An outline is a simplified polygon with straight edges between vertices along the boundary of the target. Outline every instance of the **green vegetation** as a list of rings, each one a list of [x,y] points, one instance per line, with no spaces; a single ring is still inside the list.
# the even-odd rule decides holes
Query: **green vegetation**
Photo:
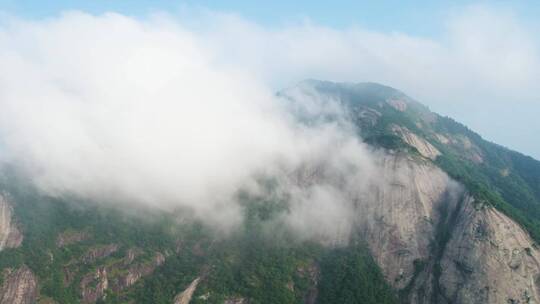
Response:
[[[157,251],[168,255],[165,263],[130,287],[119,292],[107,290],[106,295],[99,303],[170,303],[176,294],[181,293],[197,276],[202,278],[192,303],[220,303],[229,298],[247,298],[252,303],[301,303],[315,291],[321,279],[320,303],[394,303],[394,295],[364,246],[354,246],[337,249],[327,248],[317,244],[297,240],[282,227],[277,219],[280,212],[287,212],[287,204],[283,201],[267,201],[244,194],[239,195],[243,204],[245,219],[242,227],[227,237],[217,237],[213,231],[194,221],[178,224],[174,214],[145,211],[143,218],[135,212],[130,214],[115,208],[67,199],[56,199],[41,195],[15,176],[5,176],[0,181],[2,188],[11,195],[17,217],[25,237],[22,248],[8,249],[0,253],[0,268],[16,267],[24,263],[39,277],[41,296],[63,303],[76,303],[80,301],[81,281],[84,276],[95,273],[98,267],[109,267],[109,284],[126,271],[122,266],[129,248],[138,248],[142,252],[129,265],[144,264],[151,260]],[[108,244],[118,244],[119,250],[109,255],[86,264],[82,258],[91,248],[99,248]],[[60,248],[56,244],[59,235],[72,236],[83,231],[88,237]],[[93,289],[100,283],[94,278],[86,287]],[[333,283],[341,280],[349,283],[339,287]],[[273,181],[263,181],[272,192]]]
[[[152,220],[146,220],[136,215],[129,215],[118,209],[64,199],[56,199],[41,195],[14,174],[6,173],[0,180],[0,188],[9,194],[10,201],[14,202],[14,211],[24,235],[24,242],[20,248],[3,250],[0,254],[0,270],[9,267],[17,267],[24,263],[38,276],[41,288],[40,293],[60,303],[75,303],[79,302],[80,288],[79,283],[83,275],[96,270],[97,266],[109,263],[124,253],[126,248],[136,247],[141,248],[148,254],[165,250],[173,243],[174,236],[166,229],[170,229],[170,220],[159,214],[152,215]],[[118,244],[122,250],[116,254],[91,264],[87,264],[80,262],[82,256],[91,248],[114,243]],[[85,231],[90,237],[82,241],[59,248],[56,244],[58,235],[65,232]],[[69,267],[75,274],[71,282],[66,282],[65,271]]]
[[[433,142],[444,154],[437,159],[437,164],[455,179],[463,183],[479,202],[492,205],[515,220],[527,229],[536,242],[540,242],[540,182],[540,162],[531,158],[484,140],[478,135],[462,125],[448,118],[439,118],[434,127],[436,131],[454,136],[464,136],[472,142],[473,147],[478,147],[478,152],[482,158],[479,163],[467,158],[467,151],[463,151],[460,146],[444,145],[437,142]]]
[[[222,303],[225,299],[238,298],[247,298],[252,303],[303,303],[309,292],[319,286],[320,290],[319,303],[395,303],[395,296],[384,280],[378,268],[371,258],[365,246],[354,246],[336,249],[326,248],[314,243],[299,242],[285,232],[270,235],[263,233],[262,226],[272,225],[274,217],[269,215],[284,207],[280,204],[261,204],[253,202],[246,205],[246,217],[244,230],[225,240],[207,240],[186,245],[183,251],[160,268],[157,273],[147,280],[136,298],[155,303],[169,303],[171,296],[180,292],[197,277],[203,278],[193,298],[193,303]],[[197,256],[191,249],[196,245],[205,254]],[[334,284],[341,280],[349,280],[348,284],[340,286]],[[276,224],[273,231],[280,230]]]
[[[348,248],[336,249],[326,254],[322,260],[321,265],[322,274],[319,289],[319,298],[318,303],[375,303],[380,304],[393,303],[397,303],[397,298],[391,288],[388,286],[366,247],[361,245],[352,245],[353,250]]]

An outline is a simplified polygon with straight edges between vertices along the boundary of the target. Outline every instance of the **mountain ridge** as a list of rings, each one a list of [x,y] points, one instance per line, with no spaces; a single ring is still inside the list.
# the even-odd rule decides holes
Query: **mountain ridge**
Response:
[[[387,89],[391,92],[380,95],[378,102],[387,102],[395,96],[405,96],[404,102],[412,102],[421,107],[415,107],[408,113],[408,109],[402,109],[404,114],[411,114],[412,118],[406,117],[405,121],[396,119],[389,123],[405,124],[413,133],[422,137],[432,145],[446,152],[442,154],[442,159],[437,161],[437,165],[441,166],[449,175],[464,183],[480,196],[485,191],[484,187],[493,188],[491,184],[497,184],[493,190],[504,197],[514,207],[522,205],[511,197],[517,193],[524,198],[524,201],[531,202],[535,206],[528,209],[524,207],[520,209],[525,212],[532,212],[540,219],[540,191],[540,161],[521,153],[488,141],[464,125],[451,118],[438,115],[430,111],[428,107],[422,105],[398,90],[382,85],[370,83],[361,83],[357,85],[349,83],[344,84],[320,81],[311,82],[319,89],[321,83],[323,93],[328,93],[327,86],[347,91],[352,89],[354,91],[365,86],[373,86],[378,89]],[[512,172],[505,171],[515,169],[515,182],[521,189],[500,189],[501,180],[488,181],[487,175],[494,176],[493,171],[500,171],[501,175],[510,176]],[[539,240],[538,223],[530,224],[519,212],[505,206],[498,206],[518,219]],[[378,128],[378,132],[385,134],[362,134],[365,140],[377,142],[377,138],[369,138],[373,136],[393,135],[391,131]],[[456,144],[449,143],[443,134],[450,134],[455,137]],[[455,167],[456,157],[466,162],[464,166]],[[485,171],[478,176],[469,177],[476,170]],[[386,128],[389,122],[385,122],[382,128]],[[491,200],[501,201],[491,196]],[[530,174],[523,174],[526,170]],[[369,100],[370,94],[365,100]],[[485,164],[483,158],[487,158]],[[362,97],[356,100],[361,101]],[[531,196],[532,191],[535,195]],[[393,108],[397,111],[401,110]]]
[[[15,222],[22,233],[22,242],[0,251],[0,267],[4,272],[0,299],[0,303],[14,303],[13,293],[24,294],[19,303],[171,303],[189,298],[190,303],[520,303],[540,302],[540,252],[537,247],[540,237],[540,162],[487,141],[463,125],[435,113],[398,90],[374,83],[346,84],[309,80],[276,93],[292,103],[297,98],[314,98],[315,94],[342,105],[356,135],[373,150],[378,180],[350,197],[353,207],[354,229],[347,242],[324,244],[299,239],[280,224],[280,215],[288,211],[287,201],[247,195],[242,205],[244,218],[238,230],[225,237],[216,235],[211,228],[180,210],[171,213],[141,209],[140,213],[84,202],[74,207],[71,198],[47,196],[26,183],[23,176],[15,177],[4,171],[0,183],[0,188],[7,193],[6,210],[13,210],[7,222]],[[326,178],[324,164],[309,164],[299,169],[296,183],[301,186]]]

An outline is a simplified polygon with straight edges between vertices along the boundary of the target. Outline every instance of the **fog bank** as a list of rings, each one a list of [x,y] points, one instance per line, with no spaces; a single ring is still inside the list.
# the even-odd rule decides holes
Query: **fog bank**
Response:
[[[240,189],[256,194],[265,189],[256,179],[261,176],[278,181],[280,192],[288,197],[291,207],[284,221],[294,229],[315,237],[332,233],[336,222],[350,222],[350,203],[343,186],[335,181],[346,181],[359,189],[364,180],[368,180],[373,171],[370,153],[359,140],[336,101],[317,99],[301,90],[293,92],[296,102],[279,99],[268,84],[248,70],[219,64],[214,61],[213,48],[208,48],[196,35],[177,24],[164,22],[160,19],[144,22],[114,14],[92,16],[80,13],[69,13],[57,19],[35,22],[14,20],[0,29],[0,137],[2,141],[2,162],[20,165],[40,190],[54,196],[69,194],[96,201],[118,202],[166,209],[185,208],[194,211],[196,217],[221,228],[229,228],[240,224],[241,214],[237,196]],[[301,179],[308,184],[299,184],[298,175],[320,169],[330,178]],[[337,118],[330,122],[318,118],[326,112]]]

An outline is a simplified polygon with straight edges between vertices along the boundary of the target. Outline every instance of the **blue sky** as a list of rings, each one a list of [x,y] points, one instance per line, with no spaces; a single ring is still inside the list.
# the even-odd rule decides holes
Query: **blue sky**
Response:
[[[450,116],[464,123],[488,139],[540,159],[540,144],[535,140],[540,132],[540,95],[537,83],[540,76],[540,4],[536,1],[355,1],[349,0],[321,1],[245,1],[203,0],[195,1],[133,0],[53,1],[31,0],[0,0],[0,18],[7,16],[36,21],[56,19],[65,24],[62,12],[73,10],[99,16],[106,12],[114,12],[131,17],[138,22],[155,13],[165,12],[177,18],[180,25],[191,31],[187,23],[200,17],[199,23],[210,24],[204,31],[192,33],[208,42],[227,64],[236,65],[268,78],[273,88],[280,88],[305,78],[317,78],[340,81],[374,81],[393,86],[404,91],[441,114]],[[217,18],[205,16],[200,12],[218,12]],[[238,17],[232,21],[221,16],[231,14]],[[297,58],[290,52],[303,51]],[[280,43],[285,43],[285,47],[275,47]]]
[[[64,10],[80,10],[94,14],[112,11],[133,16],[145,16],[155,11],[182,12],[186,7],[195,8],[201,8],[239,14],[248,19],[269,26],[275,26],[294,22],[308,18],[319,24],[337,28],[341,28],[354,25],[380,31],[396,31],[417,35],[436,36],[444,25],[441,21],[449,14],[465,6],[473,4],[487,4],[493,6],[507,7],[519,13],[520,17],[532,21],[540,15],[540,7],[535,0],[525,1],[475,1],[465,0],[443,1],[421,1],[417,0],[405,1],[394,0],[388,1],[357,1],[351,0],[317,1],[302,0],[292,1],[277,0],[273,1],[206,0],[190,1],[144,0],[103,0],[79,1],[55,0],[51,1],[33,0],[0,0],[0,10],[8,13],[31,18],[40,18],[54,16]]]

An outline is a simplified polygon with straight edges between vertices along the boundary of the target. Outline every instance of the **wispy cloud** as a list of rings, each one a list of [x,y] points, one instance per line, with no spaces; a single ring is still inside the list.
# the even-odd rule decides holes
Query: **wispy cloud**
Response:
[[[280,87],[304,78],[316,78],[340,81],[371,81],[383,83],[400,89],[439,112],[462,121],[492,140],[540,158],[540,146],[530,141],[540,130],[540,125],[531,117],[530,112],[540,113],[540,98],[537,81],[540,76],[540,43],[538,25],[523,23],[517,14],[506,8],[475,5],[452,10],[442,22],[444,29],[438,38],[419,37],[398,32],[390,33],[371,31],[356,27],[341,30],[337,30],[307,21],[299,25],[268,29],[234,15],[207,15],[206,27],[199,26],[200,37],[213,49],[217,50],[216,59],[219,63],[245,67],[275,87]],[[513,116],[508,115],[509,109],[513,109]]]

